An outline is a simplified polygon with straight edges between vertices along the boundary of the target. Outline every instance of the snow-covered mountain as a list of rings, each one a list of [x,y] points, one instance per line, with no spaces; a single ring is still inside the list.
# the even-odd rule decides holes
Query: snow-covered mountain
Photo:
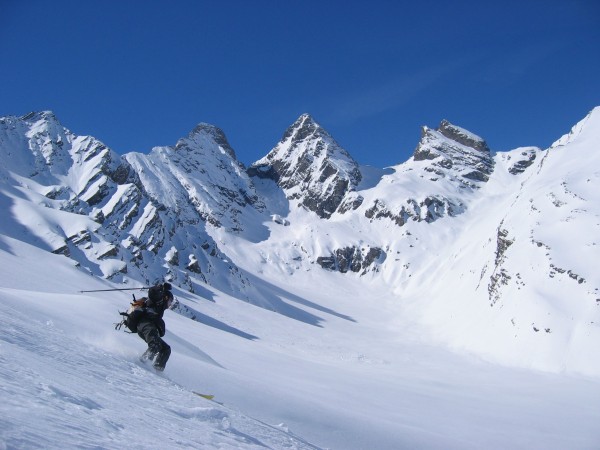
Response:
[[[4,161],[2,183],[6,188],[5,196],[24,206],[17,222],[37,238],[40,246],[54,253],[59,253],[73,259],[91,274],[118,282],[133,279],[149,283],[166,276],[174,282],[192,291],[198,287],[188,275],[226,290],[244,286],[244,278],[231,263],[226,261],[218,246],[206,231],[206,226],[221,227],[252,239],[260,234],[260,227],[251,229],[252,233],[245,232],[242,223],[252,221],[259,222],[265,207],[220,129],[202,123],[173,147],[157,147],[148,155],[133,153],[120,157],[95,138],[77,136],[61,125],[51,112],[31,113],[21,118],[9,117],[0,119],[0,156]],[[52,209],[51,219],[36,212],[39,207]],[[13,223],[5,221],[2,232],[12,236]],[[221,274],[231,272],[233,276],[229,279]],[[240,219],[245,213],[250,219]]]
[[[413,386],[428,398],[433,392],[416,381],[427,372],[429,358],[442,358],[438,370],[475,370],[474,383],[489,376],[488,369],[471,362],[455,362],[443,349],[451,349],[457,355],[474,355],[494,365],[492,379],[499,380],[502,372],[525,369],[589,378],[591,385],[572,384],[575,398],[599,392],[600,364],[592,355],[600,339],[600,277],[597,272],[600,206],[600,107],[594,110],[548,149],[525,147],[505,152],[493,152],[480,136],[443,120],[436,130],[426,126],[410,160],[384,169],[361,166],[307,113],[288,128],[280,142],[263,158],[246,168],[237,158],[221,129],[202,123],[173,146],[155,148],[149,153],[116,154],[94,137],[74,135],[50,111],[0,119],[0,205],[5,213],[0,224],[0,262],[4,269],[0,298],[19,314],[25,314],[16,299],[21,296],[42,322],[50,320],[90,342],[96,374],[108,370],[93,352],[105,350],[116,363],[121,356],[112,343],[90,339],[74,313],[64,318],[35,302],[45,292],[51,305],[61,305],[59,283],[43,270],[49,264],[78,289],[85,289],[85,278],[95,285],[140,286],[166,278],[176,286],[180,303],[174,323],[174,382],[192,388],[191,367],[239,387],[205,381],[255,418],[287,417],[310,442],[343,448],[396,448],[392,443],[429,448],[478,448],[486,442],[484,428],[472,445],[452,433],[429,438],[413,429],[424,429],[430,408],[417,409],[415,422],[385,406],[367,409],[369,430],[384,430],[385,439],[360,438],[346,427],[360,416],[356,403],[346,399],[363,375],[373,383],[373,395],[384,402],[400,398],[386,392],[385,385],[404,398]],[[236,420],[249,433],[264,433],[273,448],[311,448],[311,444],[281,428],[269,429],[232,413],[212,412],[203,418],[212,421]],[[331,417],[316,425],[307,416],[312,387],[326,400],[321,405]],[[127,297],[114,299],[106,312],[106,298],[88,299],[96,316],[106,319]],[[256,434],[246,442],[237,428],[227,436],[230,447],[260,445]],[[369,364],[369,374],[337,363],[329,370],[324,367],[337,359]],[[40,339],[49,339],[49,352],[59,352],[56,333],[37,330]],[[389,380],[406,369],[402,361],[419,367],[398,385]],[[412,427],[403,440],[391,425],[399,420]],[[302,372],[297,393],[289,392],[284,383]],[[227,364],[214,362],[200,343],[205,340],[210,354],[220,353]],[[344,437],[328,438],[329,427],[342,426]],[[387,426],[373,416],[381,413],[397,419]],[[341,373],[340,396],[328,390]],[[5,316],[5,329],[26,329]],[[589,416],[583,411],[579,430],[586,433]],[[298,416],[275,401],[283,396]],[[451,377],[450,385],[463,390],[460,377]],[[176,410],[173,417],[188,417],[196,412]],[[487,416],[502,421],[511,408],[500,409],[499,416]],[[80,392],[78,405],[94,405]],[[600,442],[600,435],[591,435],[581,443]],[[7,339],[11,346],[20,341],[14,332]],[[216,445],[209,430],[200,436]],[[496,443],[512,444],[509,433]],[[34,344],[19,347],[22,352],[32,351]],[[255,393],[244,392],[243,385],[253,386]],[[28,288],[26,278],[40,278]],[[61,397],[51,387],[47,395]],[[122,441],[103,441],[108,447]],[[476,394],[490,394],[479,386]],[[34,388],[21,395],[34,395]]]
[[[288,200],[297,200],[297,204],[315,213],[321,218],[329,218],[339,207],[346,193],[353,191],[361,180],[361,175],[358,164],[310,115],[304,114],[287,129],[278,145],[262,159],[251,165],[248,171],[252,176],[273,179],[284,192]]]
[[[594,335],[593,318],[598,292],[592,264],[596,242],[594,215],[599,112],[598,108],[548,150],[529,147],[493,154],[481,137],[443,120],[437,130],[425,127],[411,160],[383,170],[360,166],[311,116],[304,114],[290,126],[274,149],[246,170],[220,129],[202,123],[172,147],[156,147],[150,154],[132,153],[120,157],[95,138],[77,136],[62,126],[51,112],[4,118],[0,121],[3,203],[15,213],[3,222],[2,233],[15,238],[30,233],[39,247],[69,257],[91,274],[117,282],[137,280],[147,284],[165,277],[191,292],[202,291],[207,284],[261,306],[277,310],[272,295],[251,284],[250,277],[279,271],[289,275],[301,270],[322,270],[370,276],[398,291],[399,298],[422,289],[424,298],[415,308],[435,312],[422,315],[433,327],[451,343],[483,351],[493,344],[505,360],[540,361],[540,365],[561,369],[568,354],[588,341],[579,335]],[[529,337],[542,333],[531,349],[513,336]],[[545,352],[554,353],[557,346],[563,346],[564,354],[551,362]],[[476,340],[461,331],[467,328],[478,329]],[[479,321],[473,321],[470,312],[481,309]]]

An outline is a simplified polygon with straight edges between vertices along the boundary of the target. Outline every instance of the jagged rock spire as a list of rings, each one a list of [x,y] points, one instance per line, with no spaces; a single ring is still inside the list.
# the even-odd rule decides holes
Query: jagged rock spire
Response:
[[[308,114],[303,114],[287,129],[279,143],[265,157],[251,165],[248,172],[251,176],[273,179],[285,192],[288,199],[298,200],[301,205],[323,218],[329,218],[340,205],[346,193],[354,189],[361,180],[361,175],[356,161],[335,141],[331,135]]]
[[[413,161],[423,161],[432,160],[430,170],[438,176],[454,176],[460,181],[472,187],[477,187],[476,182],[483,182],[487,181],[494,168],[493,157],[484,139],[443,119],[437,131],[425,126],[422,129],[422,135],[413,155]]]

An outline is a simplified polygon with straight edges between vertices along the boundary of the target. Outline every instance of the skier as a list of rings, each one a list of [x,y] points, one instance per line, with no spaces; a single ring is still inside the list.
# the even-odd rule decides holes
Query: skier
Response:
[[[142,314],[137,325],[137,334],[148,344],[148,348],[141,357],[142,361],[154,360],[153,367],[159,371],[163,371],[171,352],[170,346],[161,338],[165,335],[166,329],[163,317],[164,311],[170,307],[173,301],[173,296],[170,283],[165,282],[152,287],[148,290],[148,296],[145,300]]]

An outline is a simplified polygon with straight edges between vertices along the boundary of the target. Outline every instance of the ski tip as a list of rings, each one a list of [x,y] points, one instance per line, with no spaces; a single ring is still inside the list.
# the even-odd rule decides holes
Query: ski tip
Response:
[[[201,392],[192,391],[193,393],[194,394],[209,400],[213,400],[214,399],[214,395],[199,393]]]

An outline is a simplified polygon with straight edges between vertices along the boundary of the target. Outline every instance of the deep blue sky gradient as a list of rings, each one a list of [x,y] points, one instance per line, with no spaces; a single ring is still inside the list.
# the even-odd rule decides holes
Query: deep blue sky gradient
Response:
[[[422,125],[436,127],[444,118],[485,138],[493,150],[506,150],[531,144],[546,148],[600,103],[600,2],[594,0],[412,1],[243,0],[195,1],[113,0],[91,1],[0,0],[0,115],[22,115],[35,110],[52,110],[73,133],[93,135],[121,154],[133,150],[147,153],[156,145],[173,145],[201,121],[222,127],[239,158],[246,166],[265,155],[278,141],[287,127],[303,112],[311,113],[359,163],[383,167],[407,161],[418,142]]]

